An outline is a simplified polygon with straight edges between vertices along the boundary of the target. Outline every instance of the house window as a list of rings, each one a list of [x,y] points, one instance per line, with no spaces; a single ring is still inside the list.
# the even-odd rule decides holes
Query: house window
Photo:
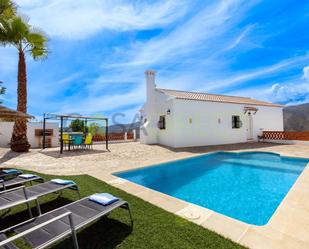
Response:
[[[158,128],[162,130],[162,129],[166,129],[165,120],[165,116],[164,115],[159,117]]]
[[[240,116],[236,115],[233,115],[232,118],[232,128],[234,129],[238,129],[242,127],[242,121],[240,120]]]

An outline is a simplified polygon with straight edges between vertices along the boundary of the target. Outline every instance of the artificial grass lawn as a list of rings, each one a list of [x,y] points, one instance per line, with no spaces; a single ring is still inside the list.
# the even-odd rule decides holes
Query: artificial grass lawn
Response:
[[[245,248],[213,232],[199,226],[140,199],[87,175],[81,175],[79,176],[61,176],[61,178],[74,180],[79,186],[82,197],[99,192],[108,192],[129,202],[132,210],[134,222],[133,230],[131,230],[129,216],[126,210],[119,209],[112,212],[108,217],[97,222],[84,229],[78,233],[78,239],[80,248],[87,248],[91,249],[100,248],[115,248],[128,249],[151,248],[162,249],[166,248],[171,249],[212,248],[216,249],[221,248],[227,249],[234,248]],[[78,199],[75,191],[65,190],[60,197],[55,194],[44,197],[40,199],[42,211],[43,213]],[[0,229],[16,224],[28,218],[28,212],[24,206],[20,206],[13,209],[4,216],[1,217]],[[70,238],[54,245],[53,248],[62,249],[73,248],[72,243]],[[55,176],[39,174],[47,181],[52,178],[59,178],[59,176]],[[17,244],[22,248],[29,248],[23,241]],[[35,214],[36,209],[32,208]]]

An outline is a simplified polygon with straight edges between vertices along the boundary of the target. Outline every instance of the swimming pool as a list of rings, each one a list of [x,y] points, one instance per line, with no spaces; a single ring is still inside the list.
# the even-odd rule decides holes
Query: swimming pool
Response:
[[[304,159],[287,157],[283,157],[275,153],[253,152],[234,153],[228,152],[217,152],[200,156],[161,164],[139,169],[123,172],[115,173],[114,175],[155,190],[186,201],[212,210],[247,223],[257,225],[265,225],[269,220],[277,208],[309,161],[309,159]]]

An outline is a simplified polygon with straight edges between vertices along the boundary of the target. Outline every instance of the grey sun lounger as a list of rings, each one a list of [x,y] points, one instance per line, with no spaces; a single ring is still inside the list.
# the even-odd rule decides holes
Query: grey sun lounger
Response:
[[[63,185],[55,183],[49,181],[44,183],[38,184],[28,187],[23,186],[7,190],[0,192],[0,211],[11,208],[17,205],[26,204],[28,208],[30,216],[32,217],[31,210],[29,204],[30,201],[34,201],[38,202],[38,199],[43,196],[53,193],[59,192],[66,189],[76,190],[80,199],[80,195],[78,186],[74,183]]]
[[[29,178],[23,178],[20,174],[12,177],[6,177],[2,179],[0,179],[0,192],[1,190],[5,190],[8,188],[20,185],[25,185],[23,184],[30,183],[32,186],[32,182],[44,182],[43,178],[39,176],[35,175],[33,177]]]
[[[133,221],[131,211],[129,205],[126,201],[120,199],[114,203],[104,206],[90,200],[87,197],[59,208],[19,224],[11,227],[0,232],[0,248],[4,247],[6,249],[14,249],[18,248],[12,243],[16,240],[23,237],[28,242],[32,248],[45,248],[57,242],[66,237],[71,236],[73,240],[74,249],[79,249],[76,232],[78,230],[85,227],[101,218],[117,208],[123,208],[128,210],[132,228],[133,226]],[[5,234],[9,232],[13,232],[17,235],[8,238]]]

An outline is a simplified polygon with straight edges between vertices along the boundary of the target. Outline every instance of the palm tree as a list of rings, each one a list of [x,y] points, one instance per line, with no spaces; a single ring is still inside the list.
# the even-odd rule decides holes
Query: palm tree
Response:
[[[10,0],[0,0],[0,22],[4,19],[8,19],[15,15],[16,13],[16,4]]]
[[[34,60],[45,58],[48,52],[46,47],[48,39],[41,31],[35,29],[30,26],[25,18],[21,18],[20,16],[13,16],[12,18],[1,20],[0,33],[0,45],[6,46],[7,45],[13,45],[18,51],[18,80],[17,97],[18,95],[17,104],[17,110],[26,113],[27,111],[27,82],[26,67],[25,56],[28,52]],[[27,152],[30,147],[27,137],[27,119],[20,119],[15,121],[11,141],[11,150],[19,152]]]
[[[1,86],[1,84],[4,82],[0,81],[0,96],[4,94],[6,89],[6,88]],[[2,104],[2,100],[0,98],[0,104]]]
[[[16,7],[15,3],[10,0],[0,0],[0,28],[2,28],[2,21],[5,20],[6,20],[12,17],[16,14]],[[0,86],[0,95],[3,95],[5,92],[6,88]],[[0,81],[0,85],[4,82]],[[2,104],[2,102],[0,99],[0,104]]]

